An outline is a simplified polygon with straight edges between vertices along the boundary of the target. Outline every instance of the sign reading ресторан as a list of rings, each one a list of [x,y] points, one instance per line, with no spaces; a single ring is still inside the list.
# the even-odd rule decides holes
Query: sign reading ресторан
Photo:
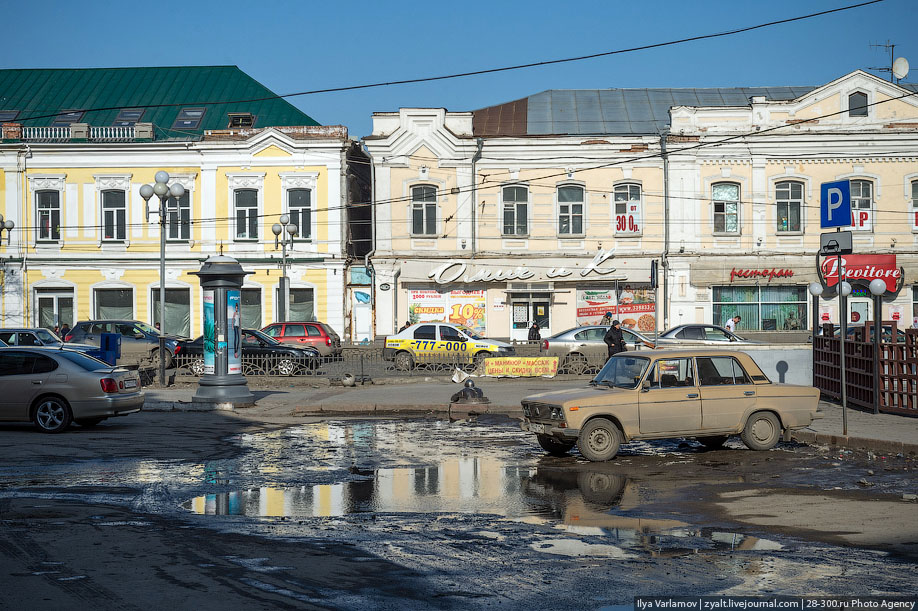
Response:
[[[763,278],[770,282],[773,278],[790,278],[794,276],[794,271],[790,269],[778,269],[774,268],[756,269],[744,269],[735,267],[731,269],[730,278],[731,283],[737,278],[742,279],[754,279]]]
[[[879,279],[884,281],[888,292],[893,293],[898,291],[903,281],[903,269],[897,266],[895,254],[887,255],[844,255],[840,257],[845,276],[845,281],[869,284],[872,280]],[[839,257],[825,257],[820,266],[820,271],[826,287],[833,287],[839,283]]]
[[[827,597],[805,596],[715,596],[683,597],[662,597],[640,596],[634,598],[634,611],[670,611],[674,610],[693,611],[744,611],[767,610],[800,611],[861,611],[865,610],[886,611],[915,611],[917,597],[911,596],[849,596]]]

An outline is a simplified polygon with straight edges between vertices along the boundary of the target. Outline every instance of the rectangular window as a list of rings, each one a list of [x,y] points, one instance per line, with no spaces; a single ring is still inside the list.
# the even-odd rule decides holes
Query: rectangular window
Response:
[[[166,288],[165,295],[165,323],[161,327],[162,333],[190,337],[190,318],[191,314],[189,289],[172,289]],[[160,306],[160,291],[157,287],[151,290],[152,318],[154,325],[159,322]]]
[[[563,186],[558,189],[559,219],[559,235],[579,235],[583,234],[583,221],[584,189],[576,186]]]
[[[37,205],[38,231],[37,239],[40,241],[58,241],[60,238],[60,193],[57,191],[40,191],[36,193]]]
[[[912,225],[912,231],[918,231],[918,180],[916,180],[911,182],[911,214],[910,214]]]
[[[437,231],[437,191],[435,187],[427,185],[417,186],[411,188],[412,204],[411,208],[412,220],[412,235],[424,235],[429,236],[436,235]]]
[[[775,196],[777,207],[777,232],[801,232],[801,212],[803,208],[803,184],[799,182],[786,181],[777,183]]]
[[[198,129],[200,126],[206,109],[202,107],[196,108],[185,108],[181,109],[172,126],[172,129]]]
[[[237,128],[250,127],[254,126],[255,118],[251,113],[228,113],[229,121],[228,128]]]
[[[134,320],[133,293],[132,289],[95,289],[94,293],[95,299],[95,318],[101,320]]]
[[[125,192],[120,190],[102,191],[103,240],[112,241],[124,241],[126,238],[126,211]]]
[[[145,112],[145,109],[122,109],[112,124],[114,126],[130,127],[139,122]]]
[[[253,189],[239,189],[234,192],[235,208],[236,240],[257,240],[258,236],[258,212],[257,191]]]
[[[637,234],[641,232],[641,186],[636,184],[615,185],[614,194],[614,211],[615,233],[620,234]]]
[[[51,126],[54,127],[68,127],[73,123],[78,123],[84,114],[84,111],[78,110],[65,110],[55,116]]]
[[[262,326],[261,289],[255,288],[243,288],[241,291],[241,323],[243,328],[260,329]]]
[[[805,286],[714,286],[713,291],[713,324],[724,325],[726,321],[737,315],[742,316],[742,329],[753,330],[807,330],[807,291]]]
[[[850,193],[852,212],[852,229],[858,231],[872,231],[872,191],[872,182],[863,180],[850,180]]]
[[[738,214],[739,208],[739,185],[730,183],[719,183],[712,186],[714,234],[739,234]]]
[[[166,213],[167,239],[171,241],[186,241],[190,240],[190,215],[191,211],[190,202],[190,193],[186,190],[178,200],[171,196],[166,203]]]
[[[523,236],[528,235],[528,192],[527,188],[519,186],[503,187],[503,235],[508,236]]]
[[[296,239],[308,240],[312,238],[311,231],[312,216],[311,203],[311,190],[307,189],[292,189],[287,191],[288,205],[288,211],[291,223],[297,226],[297,234]]]

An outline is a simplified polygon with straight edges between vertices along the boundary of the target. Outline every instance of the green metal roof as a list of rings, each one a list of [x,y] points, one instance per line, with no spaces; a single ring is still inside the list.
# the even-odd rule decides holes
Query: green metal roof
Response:
[[[274,126],[316,126],[317,122],[284,99],[274,97],[274,93],[235,66],[181,66],[175,67],[102,68],[86,69],[0,69],[0,111],[19,111],[12,121],[31,127],[51,126],[60,111],[81,110],[87,111],[79,121],[95,127],[113,125],[123,107],[141,107],[146,109],[139,122],[153,123],[155,139],[199,139],[205,130],[226,129],[229,125],[228,113],[250,113],[255,116],[254,128]],[[182,108],[207,108],[200,124],[194,129],[172,129],[175,120]]]

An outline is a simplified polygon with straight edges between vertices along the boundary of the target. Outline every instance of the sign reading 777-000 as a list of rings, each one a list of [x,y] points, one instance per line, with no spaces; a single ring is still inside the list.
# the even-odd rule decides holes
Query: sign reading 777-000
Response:
[[[850,226],[852,223],[849,180],[821,184],[820,210],[821,228],[841,227]]]

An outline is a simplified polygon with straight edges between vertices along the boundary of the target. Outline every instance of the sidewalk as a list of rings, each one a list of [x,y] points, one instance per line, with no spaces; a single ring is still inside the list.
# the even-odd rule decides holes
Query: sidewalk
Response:
[[[281,423],[291,423],[308,416],[357,415],[392,416],[448,412],[451,395],[461,389],[461,385],[445,381],[419,381],[406,384],[358,385],[352,388],[337,386],[279,388],[268,390],[253,390],[257,406],[233,410],[233,414],[244,419]],[[876,415],[849,407],[847,411],[847,436],[843,435],[842,410],[840,405],[824,401],[820,403],[825,416],[806,429],[794,432],[793,437],[800,442],[885,453],[918,453],[918,418],[887,414]],[[503,380],[483,378],[474,380],[491,402],[486,405],[465,407],[461,412],[498,413],[521,418],[520,400],[527,395],[553,390],[585,387],[585,380],[566,381],[541,379]],[[166,389],[146,388],[145,411],[195,411],[203,408],[190,403],[196,387]]]

